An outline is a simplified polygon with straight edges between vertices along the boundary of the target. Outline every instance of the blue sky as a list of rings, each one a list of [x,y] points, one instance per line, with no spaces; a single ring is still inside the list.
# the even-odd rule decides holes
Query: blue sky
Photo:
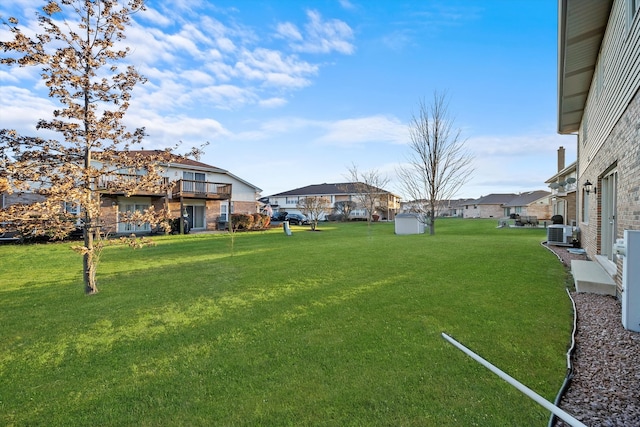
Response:
[[[556,134],[557,1],[553,0],[526,1],[512,0],[459,1],[451,0],[314,0],[242,1],[148,0],[148,10],[135,15],[125,42],[134,52],[128,59],[149,81],[135,88],[126,123],[133,127],[145,126],[148,134],[143,147],[149,149],[171,147],[181,140],[185,149],[209,141],[201,161],[221,167],[261,188],[263,197],[306,185],[346,181],[347,169],[354,163],[362,171],[375,169],[390,179],[389,190],[400,193],[394,170],[408,158],[408,124],[421,99],[430,100],[435,90],[448,93],[450,112],[475,158],[473,177],[457,196],[475,198],[491,193],[517,192],[546,189],[544,181],[556,173],[556,151],[562,144],[567,150],[567,164],[575,159],[575,138]],[[1,68],[0,73],[0,128],[12,128],[33,136],[37,119],[50,116],[54,103],[48,99],[36,69]],[[18,16],[26,31],[35,28],[33,0],[17,0],[0,5],[1,17]],[[2,28],[0,38],[7,40],[7,30]]]

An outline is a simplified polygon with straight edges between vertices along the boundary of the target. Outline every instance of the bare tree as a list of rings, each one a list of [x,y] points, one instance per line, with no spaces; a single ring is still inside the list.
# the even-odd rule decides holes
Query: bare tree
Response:
[[[453,199],[462,186],[468,181],[473,171],[473,157],[466,149],[466,140],[461,137],[461,131],[454,128],[454,123],[449,114],[446,94],[435,91],[431,105],[427,105],[424,100],[420,101],[418,116],[414,115],[409,126],[410,140],[409,146],[410,150],[407,164],[397,169],[399,180],[406,196],[415,202],[414,206],[428,223],[430,235],[435,233],[435,223],[439,203],[444,200]]]
[[[361,172],[354,163],[348,170],[347,178],[351,181],[349,184],[354,192],[354,196],[359,207],[364,208],[366,212],[368,224],[371,224],[373,216],[378,210],[386,210],[388,207],[388,197],[389,193],[383,188],[389,184],[389,178],[383,175],[376,169]]]
[[[308,196],[300,199],[297,205],[301,212],[309,218],[311,225],[311,229],[315,231],[319,220],[322,216],[330,211],[330,199],[323,196]]]
[[[352,211],[357,207],[355,202],[351,200],[344,200],[340,201],[335,201],[334,206],[335,213],[339,216],[342,221],[347,221]]]
[[[116,64],[128,56],[129,49],[116,47],[125,37],[124,30],[130,23],[130,15],[144,8],[143,0],[131,0],[124,4],[114,0],[48,1],[36,15],[42,32],[31,37],[22,32],[15,17],[2,22],[11,32],[13,40],[0,42],[4,54],[0,59],[0,63],[10,66],[40,66],[42,78],[49,90],[49,97],[57,99],[60,105],[49,119],[39,119],[37,128],[59,133],[61,141],[33,136],[23,136],[10,129],[0,129],[0,158],[6,166],[0,175],[0,188],[10,192],[32,192],[40,197],[33,203],[14,205],[0,212],[0,220],[23,225],[30,220],[39,222],[33,233],[46,233],[53,237],[62,237],[75,227],[75,222],[63,207],[70,203],[79,208],[84,245],[77,249],[83,256],[83,276],[85,292],[90,295],[98,291],[95,278],[101,239],[101,182],[108,182],[110,191],[130,195],[142,190],[165,191],[157,162],[152,158],[127,153],[130,147],[141,142],[144,136],[144,128],[128,131],[121,121],[129,106],[130,94],[136,84],[145,80],[131,65],[121,70]],[[163,215],[150,209],[142,213],[133,213],[129,221],[156,223]]]

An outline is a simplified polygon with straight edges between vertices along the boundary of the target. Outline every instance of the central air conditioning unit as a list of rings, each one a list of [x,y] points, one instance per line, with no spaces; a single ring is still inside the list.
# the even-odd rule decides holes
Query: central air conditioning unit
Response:
[[[573,227],[568,225],[563,225],[555,224],[553,225],[549,225],[547,229],[547,243],[552,245],[556,245],[563,246],[561,245],[573,246]]]

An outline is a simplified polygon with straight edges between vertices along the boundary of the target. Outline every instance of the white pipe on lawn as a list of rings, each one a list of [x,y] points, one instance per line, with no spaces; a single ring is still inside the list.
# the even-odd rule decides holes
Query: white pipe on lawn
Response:
[[[560,408],[551,403],[529,388],[490,363],[443,332],[442,337],[456,347],[487,368],[526,395],[573,427],[588,427]]]

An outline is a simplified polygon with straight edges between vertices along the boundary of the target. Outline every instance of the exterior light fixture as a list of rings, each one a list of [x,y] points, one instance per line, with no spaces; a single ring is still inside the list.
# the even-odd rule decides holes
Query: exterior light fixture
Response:
[[[593,185],[588,179],[583,185],[585,191],[588,195],[593,189],[594,194],[598,193],[597,192],[597,188],[593,186]]]

